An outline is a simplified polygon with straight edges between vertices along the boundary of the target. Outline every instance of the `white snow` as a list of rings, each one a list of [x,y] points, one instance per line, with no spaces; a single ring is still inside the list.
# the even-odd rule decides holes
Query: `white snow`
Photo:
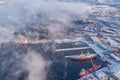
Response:
[[[87,43],[89,47],[90,47],[98,54],[102,57],[104,57],[103,53],[102,55],[103,51],[103,50],[96,46],[98,45],[94,44],[91,44]]]

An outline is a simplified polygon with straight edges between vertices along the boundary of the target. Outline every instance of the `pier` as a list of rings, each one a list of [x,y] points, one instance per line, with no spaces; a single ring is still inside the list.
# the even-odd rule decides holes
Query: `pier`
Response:
[[[90,47],[78,47],[76,48],[70,48],[62,49],[58,49],[54,50],[57,52],[64,51],[70,51],[77,50],[90,49]]]
[[[100,57],[104,57],[103,53],[102,55],[103,51],[103,50],[96,46],[98,45],[90,43],[89,43],[85,40],[84,40],[86,44],[96,52]]]
[[[103,57],[105,55],[101,54],[103,53],[103,50],[102,50],[95,45],[96,44],[88,44],[88,46],[92,48],[99,56]]]

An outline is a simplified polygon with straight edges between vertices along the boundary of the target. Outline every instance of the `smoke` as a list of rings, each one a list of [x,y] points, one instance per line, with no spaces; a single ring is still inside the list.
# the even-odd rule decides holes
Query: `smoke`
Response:
[[[118,2],[116,1],[120,2],[118,0],[114,1],[116,0],[98,0],[99,3],[103,3],[114,2]]]
[[[26,39],[27,37],[20,35],[17,37],[12,34],[17,31],[22,31],[27,26],[38,29],[38,30],[42,28],[39,27],[43,27],[48,29],[49,35],[48,33],[49,39],[54,39],[63,33],[66,27],[68,27],[73,26],[71,22],[72,21],[75,19],[80,18],[80,19],[87,18],[92,8],[90,5],[82,3],[69,3],[65,2],[47,1],[47,2],[44,0],[12,0],[10,1],[6,0],[6,1],[1,3],[0,6],[0,43],[7,42],[14,42],[18,39]],[[23,56],[23,60],[22,69],[28,71],[28,75],[27,80],[46,80],[48,68],[50,64],[50,62],[46,61],[40,54],[32,50],[28,50],[28,52]],[[46,44],[46,49],[50,47],[51,47],[55,48],[55,44],[49,45]],[[33,32],[29,32],[30,35],[34,34]],[[26,33],[28,32],[27,30]]]
[[[98,0],[99,3],[104,3],[106,1],[104,0]]]
[[[80,18],[84,18],[88,17],[88,16],[90,12],[92,7],[90,5],[82,3],[72,3],[52,1],[38,0],[13,0],[9,1],[7,0],[3,3],[1,3],[0,8],[1,9],[0,14],[0,21],[1,19],[0,26],[0,34],[1,38],[0,42],[9,41],[14,41],[16,40],[16,36],[15,38],[12,33],[16,32],[14,31],[19,31],[21,29],[25,28],[26,26],[30,26],[34,28],[38,28],[38,30],[41,26],[42,23],[48,30],[51,36],[54,37],[54,36],[56,37],[58,35],[53,35],[57,32],[64,31],[65,27],[72,26],[71,21],[79,17]],[[38,18],[38,16],[40,13],[41,15]],[[22,38],[24,37],[21,37],[18,39]],[[36,25],[33,25],[34,24]]]
[[[13,34],[9,30],[11,30],[11,29],[7,29],[3,27],[0,27],[0,37],[2,38],[0,39],[0,43],[2,43],[4,41],[7,42],[7,41],[10,41],[10,40],[12,36],[11,36]],[[10,35],[11,37],[9,37]]]
[[[28,53],[24,56],[23,61],[23,69],[28,71],[28,76],[27,80],[46,80],[46,79],[48,68],[50,64],[50,62],[49,62],[44,59],[43,58],[40,54],[35,52],[36,51],[30,51],[32,50],[28,51]]]

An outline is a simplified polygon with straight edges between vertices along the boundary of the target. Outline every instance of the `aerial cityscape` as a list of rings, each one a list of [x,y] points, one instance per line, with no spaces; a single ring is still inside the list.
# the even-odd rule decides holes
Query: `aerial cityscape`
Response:
[[[4,0],[0,0],[0,80],[120,80],[120,21],[120,0],[10,0],[12,1]]]

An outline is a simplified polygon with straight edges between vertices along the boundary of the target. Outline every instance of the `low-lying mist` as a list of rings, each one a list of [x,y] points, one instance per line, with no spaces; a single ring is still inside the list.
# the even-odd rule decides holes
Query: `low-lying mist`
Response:
[[[46,28],[48,29],[48,33],[49,39],[53,39],[62,34],[57,34],[57,32],[64,32],[65,28],[68,27],[73,27],[73,23],[72,25],[71,21],[78,18],[83,19],[83,18],[87,18],[88,16],[91,12],[92,7],[90,5],[83,3],[75,3],[69,2],[71,3],[63,2],[55,2],[57,1],[52,2],[52,0],[51,1],[39,0],[11,0],[9,1],[7,0],[1,3],[0,4],[0,44],[2,43],[6,43],[15,42],[19,39],[25,39],[29,36],[21,36],[23,35],[17,36],[17,37],[13,35],[13,33],[18,31],[22,31],[27,28],[25,27],[34,28],[40,30],[42,26],[42,28]],[[40,53],[43,53],[41,52],[39,53],[33,50],[28,50],[21,58],[20,56],[22,55],[16,55],[16,57],[20,57],[20,60],[23,62],[15,64],[20,66],[21,69],[13,73],[16,73],[16,76],[18,76],[20,71],[20,73],[25,70],[26,71],[28,72],[28,77],[24,80],[46,80],[46,75],[49,67],[51,63],[43,58]],[[31,35],[39,35],[37,32],[35,33],[27,31],[26,29],[25,33],[29,32],[28,34]],[[46,46],[45,50],[46,49],[50,47],[54,47],[54,42],[52,46],[45,44]],[[13,51],[12,55],[13,54],[18,54],[18,53]],[[8,49],[5,50],[9,53]],[[6,65],[5,65],[1,67],[8,66]],[[6,60],[5,63],[7,62]],[[12,47],[11,45],[10,47]],[[8,78],[6,79],[8,80]]]

